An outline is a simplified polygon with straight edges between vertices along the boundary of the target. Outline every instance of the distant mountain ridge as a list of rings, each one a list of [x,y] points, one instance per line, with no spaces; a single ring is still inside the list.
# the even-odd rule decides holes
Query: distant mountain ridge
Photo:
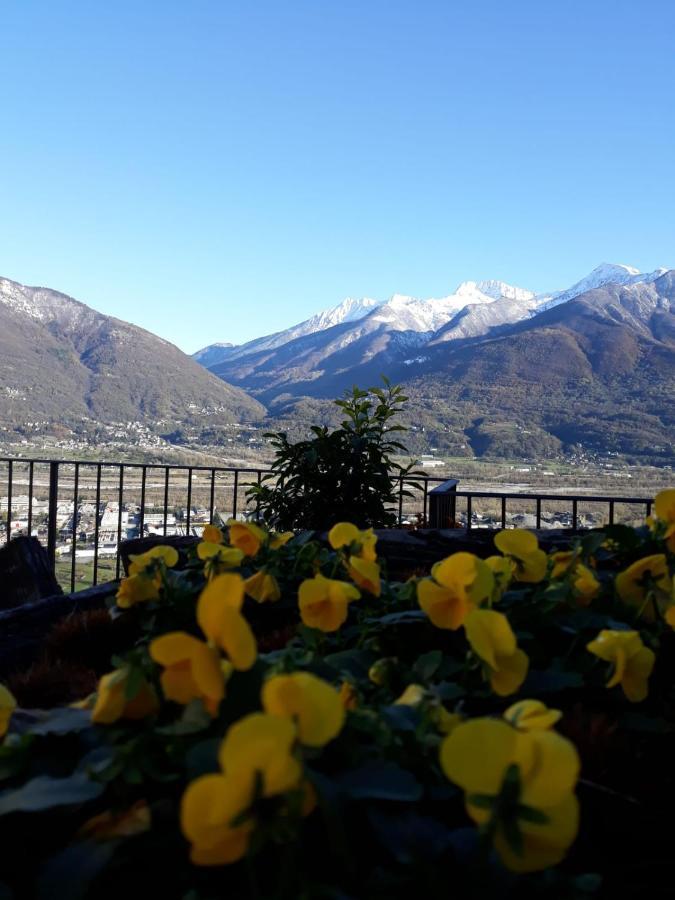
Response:
[[[668,270],[660,269],[644,274],[629,266],[603,263],[568,289],[540,294],[496,280],[463,282],[450,296],[425,300],[397,294],[382,302],[368,300],[360,303],[350,300],[289,329],[210,354],[209,369],[227,381],[239,385],[268,403],[279,394],[329,396],[341,387],[362,379],[365,370],[387,371],[402,364],[413,367],[436,345],[487,338],[556,306],[566,303],[591,289],[604,285],[652,283]],[[212,348],[206,348],[196,356],[202,359]]]
[[[298,338],[290,336],[294,329],[275,335],[273,344],[262,338],[234,349],[234,356],[214,364],[212,372],[258,397],[271,412],[291,419],[307,397],[325,401],[353,385],[375,384],[382,373],[401,383],[412,398],[410,422],[423,421],[434,446],[444,445],[449,452],[525,456],[534,453],[550,454],[574,444],[675,462],[675,273],[663,268],[644,274],[629,266],[603,264],[566,290],[538,294],[498,282],[465,282],[449,297],[426,301],[397,295],[354,318],[309,332],[309,319]]]
[[[62,293],[45,288],[28,286],[0,277],[0,422],[13,426],[35,420],[65,424],[86,420],[92,423],[138,421],[150,424],[164,421],[235,421],[259,419],[264,415],[264,407],[241,390],[225,384],[169,342],[131,324],[103,314]]]

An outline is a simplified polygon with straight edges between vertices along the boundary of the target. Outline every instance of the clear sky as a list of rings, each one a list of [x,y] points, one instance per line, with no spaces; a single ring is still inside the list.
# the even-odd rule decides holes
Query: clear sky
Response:
[[[671,0],[475,0],[188,0],[113,0],[0,0],[0,275],[62,290],[103,311],[146,327],[191,352],[212,341],[240,341],[287,326],[350,295],[384,297],[395,292],[426,296],[448,294],[460,280],[497,277],[538,291],[567,286],[602,261],[630,263],[644,270],[675,263],[675,5]]]

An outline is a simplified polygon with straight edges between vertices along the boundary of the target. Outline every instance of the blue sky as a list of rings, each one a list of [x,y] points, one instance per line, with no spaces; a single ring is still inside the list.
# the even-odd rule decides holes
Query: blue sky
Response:
[[[586,0],[582,2],[379,0],[94,2],[0,0],[0,275],[60,289],[107,313],[143,325],[191,352],[212,341],[240,341],[290,325],[349,295],[383,297],[395,292],[431,297],[449,293],[461,279],[497,277],[538,291],[567,286],[602,261],[625,262],[646,270],[675,263],[675,4],[667,0]]]

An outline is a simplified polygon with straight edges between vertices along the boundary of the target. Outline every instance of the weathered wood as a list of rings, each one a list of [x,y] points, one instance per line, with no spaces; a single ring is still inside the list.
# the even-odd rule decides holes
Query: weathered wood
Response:
[[[50,565],[47,552],[35,537],[19,536],[0,549],[0,610],[9,609],[62,593]]]
[[[116,593],[118,583],[110,582],[66,596],[62,593],[11,609],[0,611],[0,679],[4,678],[8,673],[24,669],[33,662],[41,648],[46,634],[55,623],[68,616],[82,611],[103,608],[107,599]]]

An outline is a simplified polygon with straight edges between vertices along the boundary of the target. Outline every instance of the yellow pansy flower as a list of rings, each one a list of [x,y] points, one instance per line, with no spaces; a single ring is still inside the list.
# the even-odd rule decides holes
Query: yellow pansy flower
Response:
[[[562,717],[562,711],[555,709],[549,709],[543,702],[536,700],[522,700],[510,706],[503,714],[504,719],[514,727],[522,731],[547,730],[553,727]]]
[[[501,613],[487,609],[472,610],[464,622],[466,636],[473,650],[487,668],[487,672],[493,691],[500,696],[505,696],[516,692],[525,679],[529,666],[529,660],[526,654],[517,647],[516,639],[507,618]]]
[[[117,606],[123,609],[130,608],[136,604],[153,600],[159,599],[159,586],[154,578],[146,576],[142,574],[135,574],[122,579],[116,594],[116,600]]]
[[[245,580],[244,585],[245,593],[259,603],[268,602],[274,602],[280,599],[281,593],[278,583],[275,577],[264,570],[266,569],[261,569]]]
[[[337,736],[343,726],[345,718],[345,709],[339,692],[328,683],[308,672],[299,672],[288,675],[278,675],[267,680],[263,686],[261,698],[265,711],[276,716],[288,716],[294,721],[300,742],[308,746],[321,747]]]
[[[173,547],[164,545],[155,545],[147,551],[138,555],[130,555],[129,575],[141,574],[156,563],[163,563],[166,568],[173,568],[177,564],[179,557],[177,550]]]
[[[196,617],[201,630],[211,643],[224,651],[235,669],[241,671],[251,669],[257,657],[257,647],[255,638],[248,623],[240,611],[244,601],[244,581],[239,574],[226,573],[216,576],[203,588],[197,603]]]
[[[597,596],[600,591],[601,587],[600,583],[593,572],[590,568],[581,563],[577,563],[573,578],[573,584],[578,604],[586,606]]]
[[[4,685],[0,684],[0,738],[4,737],[8,730],[12,714],[17,706],[16,700],[9,690]]]
[[[182,833],[191,844],[190,859],[195,865],[212,866],[229,864],[237,861],[245,855],[256,823],[254,817],[242,817],[252,802],[250,784],[235,774],[228,776],[221,774],[210,774],[202,776],[189,784],[182,797],[180,815]]]
[[[620,684],[627,699],[632,702],[640,702],[646,698],[648,693],[648,680],[655,662],[655,653],[650,649],[645,647],[638,631],[624,631],[602,630],[596,639],[587,644],[587,649],[602,660],[612,663],[615,669],[607,684],[608,689]]]
[[[192,699],[200,698],[211,715],[215,715],[225,692],[225,676],[218,651],[186,632],[170,632],[152,641],[148,649],[152,659],[164,667],[160,680],[165,697],[186,706]]]
[[[495,546],[506,557],[511,561],[513,576],[517,581],[529,583],[538,583],[545,577],[547,566],[547,555],[543,550],[539,549],[537,537],[534,533],[521,529],[512,529],[499,531],[494,539]]]
[[[288,531],[284,532],[270,534],[270,547],[273,551],[279,549],[293,539],[295,535],[293,531]]]
[[[657,521],[665,526],[664,535],[664,539],[668,548],[671,552],[675,553],[675,488],[662,491],[656,495],[654,502],[654,516]]]
[[[368,592],[374,596],[379,598],[381,591],[380,568],[376,562],[355,556],[350,556],[348,563],[348,571],[349,575],[355,584],[360,588]]]
[[[341,522],[332,527],[328,534],[328,540],[331,547],[336,550],[346,547],[351,548],[355,544],[353,554],[364,560],[373,562],[377,559],[375,547],[378,538],[374,533],[372,528],[365,530],[361,530],[351,523]]]
[[[617,594],[624,603],[637,608],[639,612],[648,621],[654,621],[656,614],[654,607],[654,602],[660,607],[671,602],[673,584],[669,572],[667,560],[665,554],[655,554],[637,561],[616,576],[615,583]]]
[[[412,684],[407,686],[401,695],[394,701],[394,705],[401,705],[413,707],[417,707],[422,703],[426,696],[426,690],[422,685],[416,684]]]
[[[494,579],[494,585],[492,598],[495,602],[499,601],[511,583],[513,571],[510,561],[506,557],[494,555],[485,559],[486,565],[491,569]]]
[[[494,577],[489,566],[473,554],[459,551],[432,567],[432,578],[422,579],[417,586],[417,597],[419,605],[436,627],[455,630],[461,626],[470,610],[491,597],[494,585]]]
[[[254,523],[248,522],[242,522],[235,520],[228,520],[229,532],[229,540],[232,545],[242,551],[245,556],[254,557],[259,551],[261,547],[268,539],[268,535],[266,531]]]
[[[221,865],[235,862],[246,854],[256,823],[255,801],[259,796],[267,798],[302,789],[302,768],[292,754],[296,733],[295,725],[288,719],[254,712],[230,727],[219,751],[219,762],[223,773],[202,776],[190,784],[183,795],[181,806],[181,829],[191,844],[191,860],[198,865]]]
[[[554,564],[551,573],[551,579],[560,579],[569,577],[574,589],[577,601],[582,605],[588,605],[599,593],[601,586],[593,571],[580,561],[577,554],[571,551],[562,551],[551,554],[550,558]]]
[[[202,541],[197,546],[197,554],[200,560],[206,563],[210,562],[219,568],[226,569],[239,567],[244,559],[244,554],[240,549],[213,542]]]
[[[314,578],[305,580],[301,583],[298,594],[300,614],[303,622],[307,627],[315,628],[325,632],[337,631],[347,618],[348,604],[353,601],[359,599],[361,593],[354,586],[345,582],[327,578],[319,573]]]
[[[98,684],[95,704],[92,711],[92,721],[98,724],[110,724],[122,719],[139,720],[155,713],[159,707],[158,699],[154,689],[146,680],[142,681],[136,694],[132,699],[126,699],[126,688],[129,676],[129,669],[122,668],[101,677]]]
[[[269,797],[288,792],[299,785],[302,775],[301,765],[292,754],[292,749],[298,735],[296,725],[289,717],[257,712],[246,716],[230,727],[219,751],[219,762],[225,773],[235,774],[243,780],[248,780],[252,791],[259,780],[260,796]]]
[[[459,724],[443,742],[440,751],[441,766],[447,778],[464,790],[467,813],[492,840],[497,853],[506,867],[516,872],[538,871],[561,862],[577,834],[579,817],[578,802],[574,793],[580,766],[578,754],[572,743],[551,730],[522,732],[499,720],[480,718]]]
[[[206,524],[203,529],[201,539],[203,542],[219,544],[223,543],[224,537],[222,530],[218,527],[212,524]]]

